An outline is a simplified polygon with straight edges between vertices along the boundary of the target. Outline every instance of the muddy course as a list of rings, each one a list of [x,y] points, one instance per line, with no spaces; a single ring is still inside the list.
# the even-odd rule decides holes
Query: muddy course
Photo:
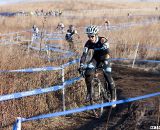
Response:
[[[154,97],[127,103],[117,105],[117,107],[112,109],[107,106],[103,115],[100,119],[96,119],[93,115],[92,111],[88,111],[77,113],[72,114],[64,116],[47,118],[35,121],[23,122],[22,125],[22,130],[149,130],[151,126],[160,126],[160,96]],[[160,92],[160,76],[159,69],[156,73],[151,71],[145,71],[144,69],[128,67],[124,65],[119,65],[116,61],[112,66],[112,72],[113,78],[116,84],[117,90],[118,100],[126,99],[153,93]],[[59,92],[53,96],[51,92],[49,95],[42,95],[34,97],[28,97],[23,100],[23,98],[19,100],[13,100],[16,101],[15,105],[9,106],[9,103],[15,103],[10,101],[8,104],[8,101],[2,103],[1,109],[3,113],[2,122],[4,125],[0,128],[3,130],[9,130],[13,128],[13,124],[17,116],[28,118],[35,116],[62,111],[62,100],[61,93]],[[66,104],[67,110],[82,107],[87,104],[83,103],[86,95],[84,91],[85,89],[84,80],[82,79],[76,83],[66,89]],[[15,78],[14,75],[6,75],[6,80],[10,81],[10,78]],[[77,73],[74,77],[78,76],[77,69],[73,70],[69,68],[69,71],[73,71]],[[27,104],[23,108],[19,107],[19,103]],[[108,117],[109,111],[112,113]],[[8,108],[5,112],[5,107]],[[13,110],[17,108],[17,111]],[[27,78],[29,76],[26,74]],[[13,111],[12,113],[11,108]],[[43,75],[40,76],[43,77]]]
[[[159,126],[160,124],[159,120],[160,116],[160,101],[159,96],[155,97],[149,98],[142,100],[140,100],[133,102],[122,104],[117,105],[117,107],[113,109],[107,108],[105,112],[101,118],[97,119],[92,116],[91,111],[87,111],[79,113],[75,113],[71,115],[68,115],[54,118],[44,119],[44,120],[43,124],[38,121],[37,122],[32,124],[32,127],[28,127],[32,130],[65,130],[150,130],[151,125],[152,126]],[[124,99],[126,99],[132,97],[140,96],[157,92],[160,92],[160,74],[151,72],[147,72],[143,70],[135,68],[127,67],[125,66],[113,65],[113,77],[115,81],[117,88],[118,98],[119,100]],[[108,111],[111,110],[111,114],[107,124],[107,119]],[[24,126],[26,130],[27,130],[26,125],[27,127],[28,122],[23,125]]]
[[[53,129],[62,130],[106,130],[108,127],[108,130],[149,130],[151,125],[152,126],[156,126],[160,125],[159,119],[160,117],[160,111],[159,109],[160,105],[160,101],[159,97],[155,97],[151,98],[148,98],[144,100],[140,100],[138,101],[125,104],[121,104],[117,105],[117,107],[111,110],[111,114],[108,125],[106,122],[107,122],[106,116],[107,118],[107,113],[104,113],[104,114],[101,119],[96,119],[90,116],[89,112],[84,112],[67,116],[68,117],[63,117],[63,121],[61,125],[56,128],[51,128]],[[113,77],[116,83],[118,96],[118,99],[127,99],[125,98],[140,96],[152,93],[159,92],[160,90],[160,74],[156,74],[149,72],[147,72],[133,68],[133,69],[128,67],[115,65],[113,67]]]

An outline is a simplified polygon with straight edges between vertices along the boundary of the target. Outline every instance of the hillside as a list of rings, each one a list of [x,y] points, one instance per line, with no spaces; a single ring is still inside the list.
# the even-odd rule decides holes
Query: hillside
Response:
[[[80,57],[82,53],[84,44],[87,39],[85,32],[85,27],[90,24],[98,25],[100,29],[99,35],[107,38],[110,44],[111,54],[111,59],[119,59],[112,61],[112,75],[117,87],[118,100],[125,100],[139,96],[160,92],[160,38],[158,34],[160,34],[160,29],[159,2],[138,2],[110,2],[112,1],[95,2],[95,0],[87,1],[79,0],[75,2],[74,0],[66,0],[59,2],[55,1],[43,2],[38,3],[34,2],[10,4],[1,5],[1,13],[8,12],[21,12],[21,15],[7,16],[0,15],[0,33],[0,94],[1,98],[0,105],[1,114],[0,117],[0,130],[11,130],[17,118],[17,117],[28,118],[63,111],[63,105],[62,98],[63,90],[53,92],[53,86],[62,85],[63,73],[61,69],[62,65],[72,61]],[[106,125],[109,130],[147,130],[154,126],[160,126],[160,96],[154,97],[123,104],[118,104],[116,108],[111,110],[111,115],[107,125],[106,122],[109,107],[100,119],[95,119],[90,111],[76,113],[65,116],[54,117],[40,120],[28,121],[22,123],[22,130],[107,130]],[[68,85],[65,90],[65,96],[66,110],[74,109],[88,105],[85,101],[86,93],[86,86],[83,78],[72,85]],[[64,39],[66,31],[71,24],[75,26],[81,38],[74,37],[74,48],[70,48],[68,42]],[[64,70],[64,79],[65,81],[79,76],[78,70],[79,63],[67,66]],[[31,27],[36,24],[40,31],[40,37],[31,41],[32,37]],[[56,29],[58,22],[63,22],[65,26],[64,32],[58,32]],[[23,97],[24,92],[29,95],[29,93],[41,93],[35,95]],[[9,95],[4,98],[11,98],[11,100],[2,100],[4,95]],[[62,11],[61,15],[55,15],[55,11]],[[107,19],[110,23],[107,29],[105,24]],[[136,58],[134,67],[132,69],[133,61],[135,54]],[[8,94],[15,94],[21,98],[14,99],[13,95]],[[49,11],[53,11],[51,15],[46,15]],[[46,93],[42,93],[49,90],[48,87],[52,87],[50,91]],[[40,15],[35,11],[42,12]],[[55,70],[56,66],[60,68]],[[18,72],[14,71],[21,70]]]

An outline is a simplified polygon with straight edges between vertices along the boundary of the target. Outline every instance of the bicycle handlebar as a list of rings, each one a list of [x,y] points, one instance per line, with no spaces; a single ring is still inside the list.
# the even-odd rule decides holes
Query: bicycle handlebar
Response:
[[[98,67],[88,67],[88,64],[85,64],[84,66],[78,69],[79,73],[81,74],[79,75],[85,78],[85,72],[87,68],[98,70],[100,70],[104,68],[102,66]]]

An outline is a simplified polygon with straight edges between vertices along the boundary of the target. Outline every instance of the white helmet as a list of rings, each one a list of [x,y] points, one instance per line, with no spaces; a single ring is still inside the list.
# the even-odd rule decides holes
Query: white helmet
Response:
[[[36,28],[36,25],[33,25],[32,28]]]
[[[97,26],[91,25],[87,27],[86,30],[86,34],[94,35],[98,34],[99,30]]]

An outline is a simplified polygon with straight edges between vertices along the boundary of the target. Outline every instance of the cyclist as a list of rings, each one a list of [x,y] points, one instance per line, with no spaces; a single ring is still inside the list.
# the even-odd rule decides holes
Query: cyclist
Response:
[[[87,34],[89,39],[88,40],[85,44],[83,53],[80,60],[80,70],[79,68],[80,73],[82,72],[84,68],[84,64],[88,53],[89,49],[93,49],[94,51],[93,55],[90,61],[89,62],[87,69],[86,67],[85,76],[85,80],[87,88],[87,95],[86,99],[89,100],[91,97],[91,89],[92,91],[91,85],[91,81],[93,78],[95,73],[95,69],[102,61],[103,65],[104,73],[105,78],[108,82],[109,89],[111,93],[111,99],[112,101],[116,101],[116,89],[115,84],[112,78],[111,73],[111,68],[109,59],[110,57],[110,53],[108,40],[104,37],[102,37],[98,36],[98,34],[99,30],[97,26],[91,25],[86,28],[86,34]],[[112,106],[112,107],[116,107],[116,104]]]
[[[109,29],[110,22],[107,20],[105,20],[105,26],[106,30],[110,30]]]
[[[67,32],[65,36],[65,39],[68,41],[73,41],[73,36],[74,34],[78,35],[78,39],[79,37],[78,32],[77,31],[73,25],[69,25],[69,30],[68,28]]]
[[[64,26],[65,27],[63,23],[61,22],[59,23],[58,24],[56,30],[61,31],[63,34],[64,30]]]
[[[38,39],[39,31],[38,27],[35,25],[33,25],[32,28],[32,40],[37,39]]]
[[[69,43],[70,49],[74,49],[73,36],[73,35],[77,35],[78,37],[79,38],[80,38],[78,33],[74,26],[73,25],[69,25],[69,30],[68,28],[67,32],[65,36],[65,38]]]

